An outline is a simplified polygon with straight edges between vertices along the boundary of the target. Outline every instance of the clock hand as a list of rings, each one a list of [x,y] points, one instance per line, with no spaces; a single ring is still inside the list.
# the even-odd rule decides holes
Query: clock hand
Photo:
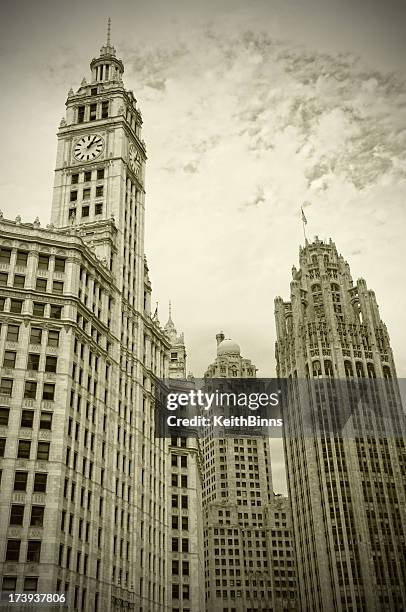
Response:
[[[92,141],[88,144],[86,148],[88,149],[94,144],[96,137],[97,136],[94,136]]]

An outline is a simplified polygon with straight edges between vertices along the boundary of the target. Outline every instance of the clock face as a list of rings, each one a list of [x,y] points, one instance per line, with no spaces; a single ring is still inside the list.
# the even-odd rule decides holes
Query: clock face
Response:
[[[141,165],[141,159],[139,154],[136,149],[133,145],[131,145],[129,151],[129,165],[132,170],[135,174],[137,176],[138,176],[140,171]]]
[[[100,155],[104,148],[104,140],[100,134],[90,134],[85,136],[84,136],[77,141],[74,147],[74,156],[77,160],[82,161],[89,161],[93,160]]]

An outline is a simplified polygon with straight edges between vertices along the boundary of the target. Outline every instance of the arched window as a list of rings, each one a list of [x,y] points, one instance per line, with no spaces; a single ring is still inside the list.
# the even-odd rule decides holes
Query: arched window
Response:
[[[356,362],[356,373],[358,378],[362,378],[366,376],[365,375],[363,364],[360,362]]]
[[[345,374],[347,378],[352,378],[353,376],[353,369],[352,364],[351,362],[346,360],[347,361],[344,361]]]
[[[383,374],[385,379],[391,379],[392,377],[392,376],[391,372],[390,367],[385,365],[384,367],[383,365]]]
[[[319,360],[315,360],[312,365],[313,369],[313,377],[320,377],[322,376],[321,365]]]
[[[325,360],[324,363],[324,368],[326,376],[333,377],[333,365],[331,361],[329,360]]]
[[[312,255],[311,260],[312,260],[312,264],[315,265],[317,265],[318,264],[317,255]]]
[[[368,377],[371,378],[376,378],[375,368],[373,363],[368,363],[367,365],[367,369]]]

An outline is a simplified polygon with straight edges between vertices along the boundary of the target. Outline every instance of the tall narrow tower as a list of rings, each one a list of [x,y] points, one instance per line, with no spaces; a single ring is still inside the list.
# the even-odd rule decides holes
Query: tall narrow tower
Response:
[[[269,440],[263,437],[220,437],[208,427],[203,439],[204,466],[203,502],[206,588],[206,609],[215,612],[222,612],[226,609],[241,612],[246,610],[275,609],[271,563],[272,559],[267,529],[268,506],[273,497]],[[217,355],[214,363],[209,366],[205,375],[207,382],[212,378],[256,378],[256,368],[250,360],[242,357],[239,345],[220,332],[216,337],[217,345]]]
[[[394,360],[386,327],[380,317],[375,296],[362,278],[353,284],[349,267],[332,242],[326,243],[317,239],[300,250],[300,269],[293,268],[290,301],[285,303],[279,296],[274,302],[277,332],[276,355],[278,376],[291,379],[295,391],[286,408],[284,416],[288,488],[292,505],[301,605],[302,611],[363,610],[373,611],[406,609],[406,562],[405,558],[406,510],[405,502],[406,464],[404,418],[399,401]],[[344,403],[338,398],[342,388],[352,389],[363,380],[363,398],[348,411],[348,400]]]
[[[122,83],[123,65],[110,41],[110,28],[99,58],[92,60],[90,81],[83,80],[77,92],[69,91],[66,115],[59,128],[51,225],[44,229],[37,218],[32,224],[0,219],[0,321],[0,464],[1,476],[0,527],[0,569],[3,591],[67,592],[68,609],[97,612],[128,608],[143,612],[167,609],[168,440],[154,438],[154,382],[167,376],[170,341],[150,311],[151,290],[144,250],[144,184],[145,146],[140,138],[141,116],[132,93]]]

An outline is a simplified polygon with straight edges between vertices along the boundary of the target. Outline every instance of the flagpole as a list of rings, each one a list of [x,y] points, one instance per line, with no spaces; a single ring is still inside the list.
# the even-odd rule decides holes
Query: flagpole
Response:
[[[305,215],[303,210],[303,206],[301,206],[301,215],[303,230],[305,242],[305,244],[307,243],[306,228],[307,223],[307,219]]]

